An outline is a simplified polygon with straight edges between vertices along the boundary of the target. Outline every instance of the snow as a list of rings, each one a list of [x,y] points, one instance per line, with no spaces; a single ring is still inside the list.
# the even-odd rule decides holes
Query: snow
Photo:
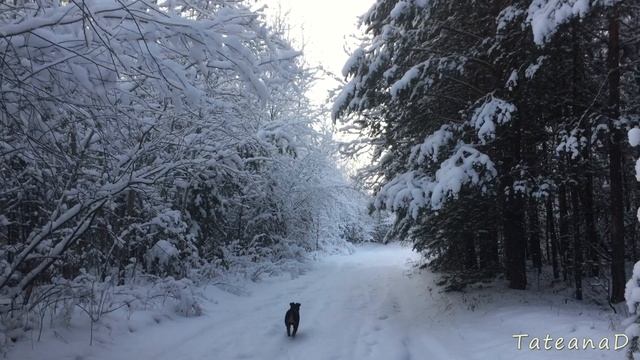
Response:
[[[409,4],[405,1],[399,1],[394,7],[390,13],[390,17],[393,19],[396,19],[400,17],[405,11]]]
[[[577,130],[572,130],[569,135],[565,134],[563,135],[559,144],[556,149],[556,153],[559,154],[564,153],[571,154],[571,159],[577,159],[580,155],[580,149],[586,147],[588,144],[588,139],[578,134]]]
[[[540,56],[536,59],[536,63],[530,64],[525,71],[525,77],[528,79],[532,79],[546,57],[547,56]]]
[[[430,159],[435,162],[438,158],[440,148],[452,141],[454,135],[452,126],[446,124],[441,126],[441,128],[425,138],[425,141],[421,144],[413,147],[409,161],[419,164],[424,163],[425,159]]]
[[[533,0],[529,6],[527,20],[531,25],[535,44],[542,45],[558,30],[558,27],[576,17],[583,17],[592,9],[588,0]]]
[[[518,82],[518,71],[514,69],[510,75],[505,85],[505,87],[511,91],[512,90],[517,86]]]
[[[557,32],[559,27],[567,23],[572,19],[578,17],[583,18],[591,11],[600,6],[609,7],[621,1],[619,0],[532,0],[527,11],[527,17],[526,21],[530,24],[532,29],[534,42],[539,45],[543,45]]]
[[[626,284],[625,291],[625,299],[627,303],[628,310],[630,314],[636,314],[637,308],[640,303],[640,261],[634,265],[631,278]]]
[[[421,7],[423,8],[427,6],[428,0],[414,0],[414,4],[415,2],[416,6]]]
[[[361,61],[365,54],[364,49],[358,47],[348,59],[346,63],[344,65],[341,72],[344,77],[347,77],[351,71],[353,71],[356,66],[358,66],[359,62]]]
[[[148,250],[147,255],[148,262],[151,263],[154,261],[158,261],[162,265],[167,265],[172,258],[176,258],[179,254],[179,252],[177,248],[167,240],[159,240],[155,245]]]
[[[394,77],[398,68],[398,66],[394,64],[394,65],[383,72],[383,75],[384,79],[388,81]]]
[[[332,111],[331,115],[333,120],[337,119],[338,116],[342,108],[346,107],[346,106],[350,105],[350,101],[354,95],[356,90],[356,80],[352,79],[344,86],[339,94],[336,98],[332,107]]]
[[[640,336],[640,329],[638,307],[640,304],[640,262],[637,262],[633,268],[632,275],[626,284],[625,289],[625,298],[628,311],[632,316],[622,323],[626,326],[625,333],[630,337],[636,337]],[[640,217],[640,208],[639,211],[639,219]]]
[[[503,30],[518,17],[522,15],[524,12],[523,10],[514,5],[510,5],[503,9],[500,13],[497,18],[497,28],[498,32]]]
[[[379,209],[384,208],[394,211],[405,208],[409,209],[412,217],[417,218],[419,211],[427,205],[435,184],[432,178],[423,175],[416,171],[409,171],[396,177],[384,186],[375,201],[375,207]]]
[[[399,93],[399,92],[407,88],[412,81],[420,76],[421,72],[420,67],[422,67],[422,64],[415,66],[410,69],[397,81],[391,86],[390,90],[390,94],[395,98]]]
[[[463,185],[471,184],[478,185],[482,184],[485,178],[491,178],[497,175],[497,171],[489,157],[468,144],[461,144],[452,156],[443,162],[436,173],[436,180],[431,197],[431,209],[440,209],[448,196],[456,196],[460,191]]]
[[[501,125],[511,121],[511,116],[516,110],[516,106],[504,100],[491,96],[479,107],[473,112],[470,123],[474,128],[478,130],[478,137],[483,144],[495,137],[496,124]]]
[[[450,197],[456,198],[463,186],[473,186],[482,187],[486,182],[496,176],[497,172],[494,164],[488,156],[476,149],[473,145],[460,142],[454,145],[448,157],[439,164],[438,155],[442,147],[452,140],[454,127],[445,125],[431,135],[426,138],[423,144],[413,147],[410,158],[410,163],[419,167],[426,162],[438,167],[434,177],[425,175],[423,170],[411,170],[396,176],[384,185],[378,194],[374,202],[375,207],[379,209],[385,208],[394,211],[406,209],[413,218],[417,219],[420,211],[424,208],[435,210],[440,209]]]
[[[640,128],[635,128],[629,130],[628,135],[628,140],[630,144],[630,145],[634,147],[640,145]]]
[[[95,329],[93,346],[88,345],[87,323],[74,319],[70,329],[58,329],[56,335],[47,334],[41,342],[22,341],[9,351],[7,360],[76,359],[93,360],[134,359],[138,360],[273,359],[341,360],[362,359],[484,359],[590,359],[619,358],[621,354],[610,350],[527,350],[528,339],[523,339],[523,348],[518,350],[514,334],[571,338],[613,339],[614,333],[609,327],[613,320],[609,310],[581,303],[557,294],[540,292],[473,288],[461,293],[442,293],[436,285],[438,277],[429,271],[419,271],[414,266],[421,257],[408,248],[397,245],[360,247],[352,256],[336,255],[318,261],[312,270],[294,279],[283,277],[271,278],[232,294],[211,286],[201,288],[202,317],[176,318],[167,313],[141,310],[123,314],[116,312],[105,316],[104,323]],[[283,322],[284,313],[291,301],[301,302],[301,321],[297,338],[287,338]]]

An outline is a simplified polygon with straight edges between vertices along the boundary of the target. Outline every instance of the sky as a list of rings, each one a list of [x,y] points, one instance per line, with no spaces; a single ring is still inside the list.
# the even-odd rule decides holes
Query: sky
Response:
[[[275,16],[280,13],[287,13],[286,21],[291,27],[291,35],[298,43],[293,46],[304,45],[303,50],[306,61],[312,66],[321,66],[342,79],[341,71],[349,56],[348,50],[353,50],[359,44],[354,35],[363,34],[358,25],[358,19],[369,10],[376,0],[257,0],[256,6],[267,6],[266,12],[268,16]],[[328,103],[328,92],[337,88],[340,84],[332,76],[325,76],[320,80],[316,81],[309,94],[311,100],[317,105],[326,104],[330,109],[332,104]],[[366,151],[353,158],[341,158],[340,165],[349,176],[355,175],[356,171],[370,162],[371,154]],[[334,129],[334,138],[339,141],[349,141],[354,139],[356,135],[343,133]],[[332,120],[327,116],[325,125],[331,126]]]
[[[295,39],[304,43],[304,55],[311,66],[319,65],[341,77],[341,70],[349,55],[345,51],[345,44],[348,44],[347,48],[352,48],[358,43],[351,37],[355,34],[359,33],[357,25],[358,17],[362,15],[374,4],[375,0],[263,0],[262,3],[268,5],[267,13],[276,14],[281,7],[283,13],[289,12],[288,21],[292,26],[291,34]],[[326,101],[327,91],[338,86],[337,82],[330,77],[326,77],[316,83],[310,95],[313,100],[318,103]]]

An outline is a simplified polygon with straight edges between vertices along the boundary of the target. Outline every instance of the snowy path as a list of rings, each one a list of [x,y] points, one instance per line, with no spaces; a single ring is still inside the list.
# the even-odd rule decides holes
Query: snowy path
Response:
[[[196,318],[171,320],[124,335],[115,333],[112,340],[101,341],[95,346],[63,353],[46,359],[103,360],[224,360],[244,359],[265,360],[312,360],[511,359],[615,359],[624,357],[620,352],[592,350],[537,351],[517,350],[512,334],[525,332],[542,336],[547,333],[557,336],[596,337],[611,336],[610,320],[588,307],[541,298],[536,301],[534,295],[511,291],[507,297],[500,293],[480,292],[474,295],[442,293],[434,286],[433,274],[427,271],[417,272],[411,265],[418,257],[408,249],[398,246],[362,247],[352,256],[332,256],[315,264],[313,270],[293,280],[278,278],[251,285],[249,296],[237,296],[212,288],[206,293],[217,301],[205,304],[206,315]],[[299,335],[294,339],[286,337],[283,319],[288,303],[293,301],[302,303]],[[30,359],[39,359],[33,354],[22,353]]]
[[[220,306],[212,306],[204,318],[173,323],[145,332],[144,339],[155,339],[155,344],[133,336],[119,346],[118,351],[100,354],[94,359],[179,360],[222,359],[305,359],[309,360],[354,359],[415,359],[419,358],[442,359],[450,358],[448,351],[433,338],[416,336],[416,329],[420,324],[420,317],[414,313],[419,300],[412,280],[408,275],[408,262],[414,255],[405,248],[392,246],[364,249],[351,256],[334,256],[319,264],[307,274],[291,281],[266,282],[254,288],[250,297],[234,297],[236,301],[222,301]],[[283,319],[288,303],[293,301],[302,303],[300,331],[295,339],[286,337]]]

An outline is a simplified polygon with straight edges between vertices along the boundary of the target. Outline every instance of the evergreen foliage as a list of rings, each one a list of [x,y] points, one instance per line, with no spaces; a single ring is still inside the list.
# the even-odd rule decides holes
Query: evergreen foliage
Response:
[[[416,248],[425,252],[435,268],[466,274],[460,277],[473,279],[478,269],[490,275],[503,272],[511,288],[527,289],[527,274],[550,264],[555,277],[573,283],[578,300],[583,296],[584,277],[589,277],[595,288],[608,288],[611,302],[624,301],[624,260],[637,260],[635,208],[639,205],[630,150],[622,135],[638,124],[640,54],[637,40],[640,29],[638,1],[591,1],[557,0],[502,1],[380,0],[361,18],[366,37],[343,69],[347,80],[333,106],[333,117],[372,141],[373,163],[359,174],[374,188],[376,208],[391,210],[396,214],[395,231],[410,236]],[[354,153],[358,147],[345,147]]]

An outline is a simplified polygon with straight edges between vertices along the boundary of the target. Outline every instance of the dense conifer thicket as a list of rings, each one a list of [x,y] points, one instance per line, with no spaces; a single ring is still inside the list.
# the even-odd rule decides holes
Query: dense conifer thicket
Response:
[[[511,288],[526,289],[531,280],[526,277],[548,265],[554,277],[574,284],[576,298],[581,299],[584,291],[596,288],[606,289],[613,304],[624,300],[625,262],[639,259],[637,212],[640,199],[634,168],[635,154],[625,136],[640,121],[640,2],[633,0],[542,0],[506,1],[378,0],[362,19],[366,37],[345,66],[342,74],[348,79],[335,103],[333,117],[370,142],[374,154],[372,164],[360,174],[375,191],[377,208],[392,210],[398,216],[393,230],[412,239],[416,248],[427,252],[436,268],[454,272],[464,279],[473,279],[479,274],[505,274]],[[362,139],[345,150],[355,152],[362,150]]]
[[[228,270],[244,271],[252,278],[293,266],[309,251],[343,247],[347,242],[370,239],[371,220],[366,213],[366,198],[351,185],[335,165],[335,146],[330,133],[322,127],[323,113],[311,105],[306,93],[315,76],[279,29],[267,25],[264,14],[236,0],[164,0],[142,1],[120,0],[12,0],[0,2],[0,296],[3,307],[30,309],[51,296],[68,299],[75,285],[105,283],[118,286],[145,276],[193,280],[214,278]],[[95,299],[93,292],[80,296]]]

